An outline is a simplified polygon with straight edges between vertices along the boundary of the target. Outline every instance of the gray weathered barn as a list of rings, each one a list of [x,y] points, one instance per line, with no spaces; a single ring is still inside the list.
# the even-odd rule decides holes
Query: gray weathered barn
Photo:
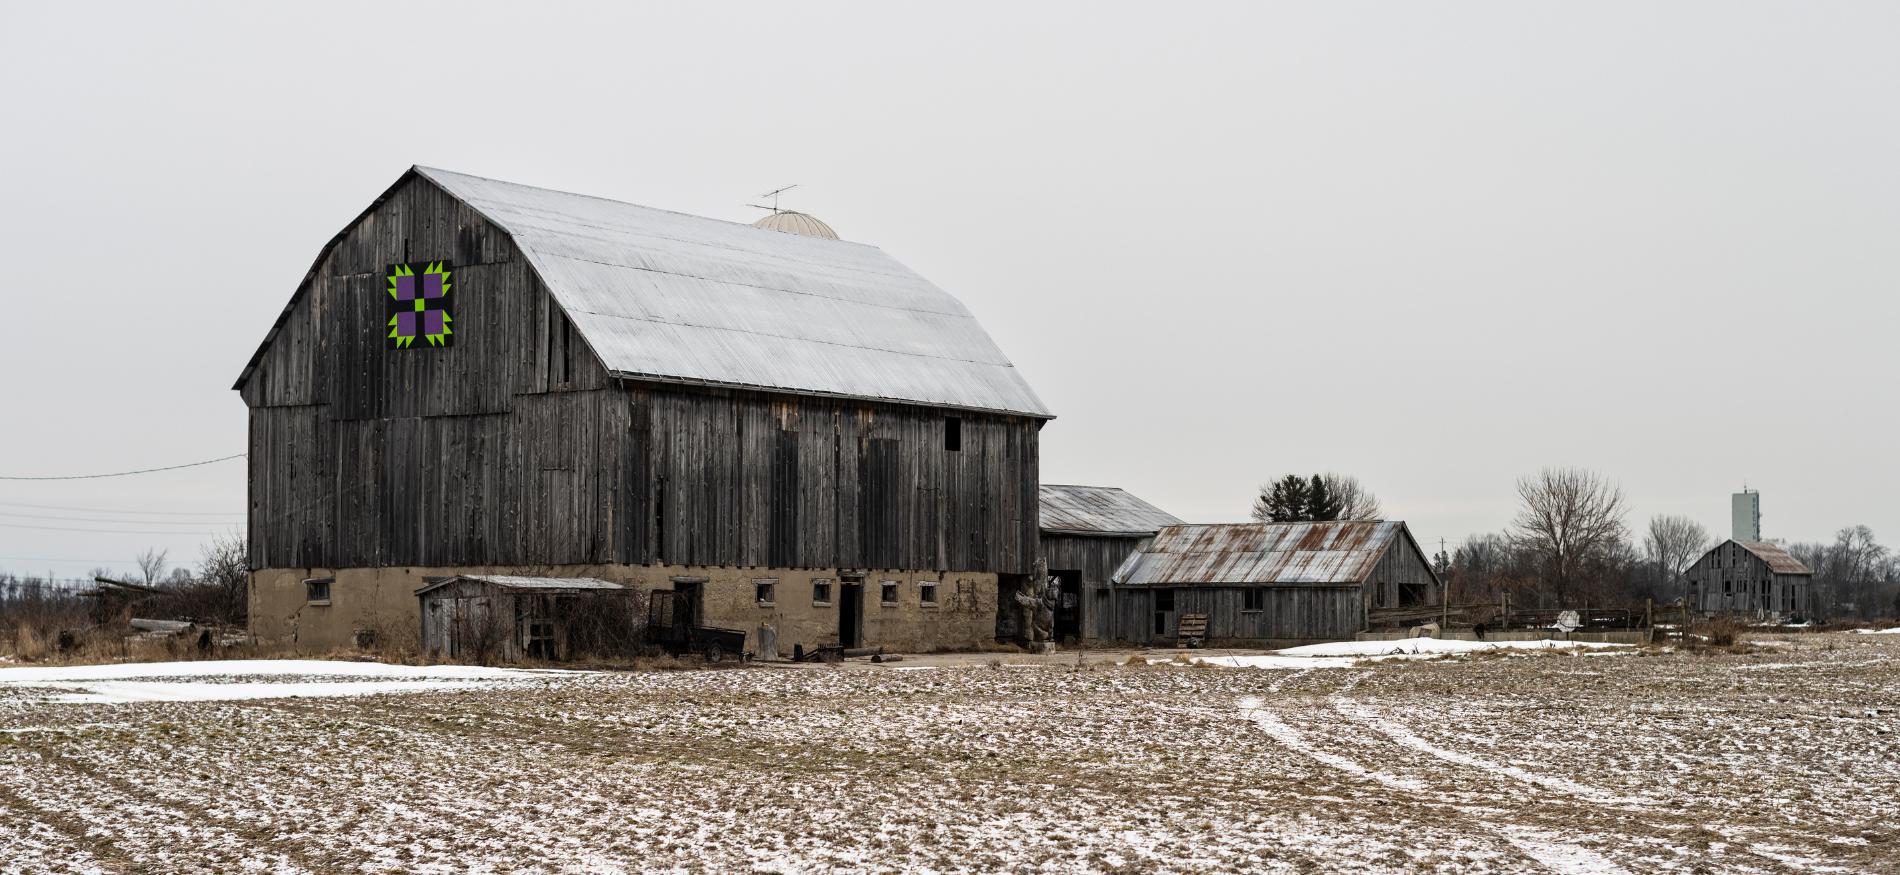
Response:
[[[1208,614],[1206,637],[1210,642],[1279,647],[1308,642],[1351,638],[1364,629],[1369,609],[1438,604],[1444,591],[1406,525],[1396,520],[1170,526],[1160,530],[1145,548],[1128,557],[1112,578],[1109,638],[1138,642],[1173,640],[1182,613]]]
[[[1058,641],[1073,636],[1082,640],[1113,639],[1108,608],[1109,581],[1116,569],[1162,527],[1184,524],[1180,519],[1119,488],[1045,484],[1040,487],[1040,521],[1041,549],[1048,574],[1057,580],[1058,595],[1054,630]]]
[[[1812,571],[1777,544],[1770,542],[1729,540],[1713,548],[1685,572],[1690,588],[1690,603],[1695,611],[1714,613],[1743,613],[1781,622],[1798,622],[1812,615]]]
[[[774,622],[782,642],[816,644],[844,637],[908,648],[958,645],[993,635],[997,588],[1030,573],[1036,555],[1039,430],[1051,414],[962,303],[873,246],[739,224],[418,167],[409,171],[325,246],[235,385],[250,410],[250,552],[254,633],[264,642],[309,649],[340,645],[357,629],[415,627],[413,592],[424,576],[503,573],[593,577],[645,587],[694,586],[708,622],[746,630]],[[330,604],[309,603],[301,580],[335,577]]]

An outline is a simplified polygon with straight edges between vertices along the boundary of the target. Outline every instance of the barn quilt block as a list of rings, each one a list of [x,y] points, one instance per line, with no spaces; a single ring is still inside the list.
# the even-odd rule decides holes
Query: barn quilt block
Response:
[[[390,265],[388,269],[389,318],[386,324],[390,349],[407,349],[422,341],[433,347],[449,347],[454,342],[453,319],[454,299],[452,295],[451,264],[447,261]]]

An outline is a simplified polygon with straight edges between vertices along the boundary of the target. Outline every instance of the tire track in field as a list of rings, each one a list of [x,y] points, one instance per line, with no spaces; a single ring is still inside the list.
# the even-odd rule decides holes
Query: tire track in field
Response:
[[[1563,795],[1572,802],[1637,816],[1658,829],[1663,824],[1682,826],[1683,814],[1666,809],[1662,800],[1638,796],[1619,796],[1569,779],[1540,774],[1522,768],[1443,748],[1417,735],[1411,729],[1366,706],[1333,695],[1326,700],[1336,712],[1367,725],[1396,744],[1448,763],[1470,768]],[[1587,867],[1590,861],[1573,859],[1552,837],[1557,834],[1524,827],[1493,827],[1524,838],[1511,840],[1527,848],[1548,849],[1541,852],[1553,858],[1555,871],[1598,872]],[[1730,831],[1723,834],[1734,850],[1780,869],[1805,872],[1816,868],[1786,855],[1757,851],[1751,842]]]
[[[1321,749],[1306,738],[1304,734],[1268,711],[1262,699],[1246,698],[1239,703],[1243,717],[1281,745],[1332,768],[1414,796],[1424,795],[1449,808],[1465,808],[1466,804],[1434,790],[1430,783],[1369,767],[1347,757]],[[1555,834],[1502,826],[1467,815],[1466,819],[1521,856],[1561,875],[1633,875],[1629,871],[1592,850],[1556,839]],[[1340,691],[1348,691],[1359,682],[1356,678]],[[1270,692],[1280,688],[1277,683],[1269,687]]]

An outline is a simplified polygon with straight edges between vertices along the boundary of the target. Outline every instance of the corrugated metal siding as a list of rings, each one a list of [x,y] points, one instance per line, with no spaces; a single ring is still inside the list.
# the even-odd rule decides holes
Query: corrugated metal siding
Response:
[[[1150,535],[1164,526],[1181,525],[1185,522],[1119,488],[1044,484],[1040,488],[1040,527],[1045,533],[1060,534]]]
[[[962,303],[873,246],[759,229],[750,226],[424,168],[416,170],[508,232],[606,367],[619,375],[996,411],[1048,418],[1052,415]]]
[[[1285,584],[1353,584],[1364,580],[1396,537],[1406,530],[1402,521],[1344,521],[1317,523],[1276,523],[1174,526],[1161,529],[1149,547],[1123,565],[1115,577],[1121,585],[1173,586],[1216,583]]]

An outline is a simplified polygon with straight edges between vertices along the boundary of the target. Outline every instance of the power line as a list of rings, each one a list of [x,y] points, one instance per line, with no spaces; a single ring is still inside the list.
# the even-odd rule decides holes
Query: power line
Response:
[[[164,520],[104,519],[84,517],[68,517],[49,515],[0,512],[0,517],[13,517],[43,520],[75,521],[107,523],[196,526],[221,522],[214,520],[180,520],[176,521]]]
[[[143,515],[192,516],[243,516],[245,512],[183,512],[149,511],[118,509],[106,509],[48,505],[0,501],[0,506],[20,507],[88,512],[137,514]]]
[[[7,523],[0,523],[0,527],[45,530],[104,533],[155,535],[211,535],[220,534],[216,531],[148,531],[104,530],[68,527],[54,527],[36,526]]]
[[[165,471],[211,464],[238,458],[243,458],[246,454],[235,455],[206,461],[166,467],[162,468],[104,474],[63,476],[51,477],[0,477],[0,480],[21,481],[35,481],[58,480],[93,479]]]

